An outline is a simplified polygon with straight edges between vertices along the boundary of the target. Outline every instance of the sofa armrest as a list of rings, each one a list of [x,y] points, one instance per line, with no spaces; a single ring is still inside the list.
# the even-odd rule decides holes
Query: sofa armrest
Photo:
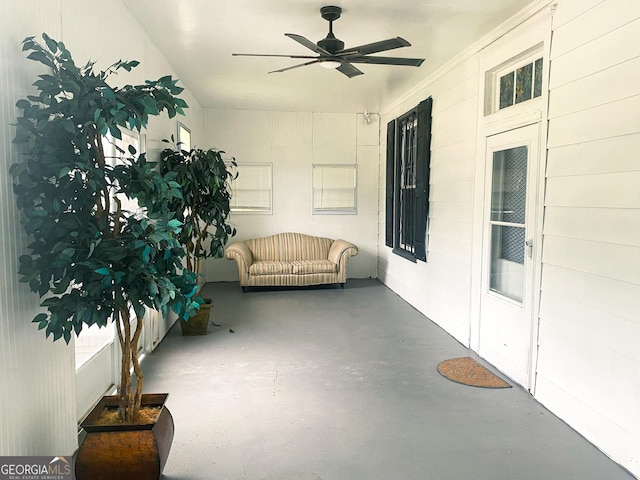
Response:
[[[330,248],[328,255],[328,260],[338,265],[344,256],[345,260],[350,256],[354,256],[358,254],[358,248],[353,244],[342,239],[338,239],[333,242]]]
[[[240,285],[245,286],[248,279],[249,269],[253,262],[253,256],[247,245],[243,242],[235,242],[226,248],[225,257],[231,260],[236,260],[238,267]]]

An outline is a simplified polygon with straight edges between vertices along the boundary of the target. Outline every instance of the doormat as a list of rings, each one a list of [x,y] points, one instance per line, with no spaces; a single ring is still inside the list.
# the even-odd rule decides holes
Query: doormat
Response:
[[[437,365],[437,369],[440,374],[446,378],[456,383],[483,388],[511,388],[511,385],[504,381],[468,356],[446,360]]]

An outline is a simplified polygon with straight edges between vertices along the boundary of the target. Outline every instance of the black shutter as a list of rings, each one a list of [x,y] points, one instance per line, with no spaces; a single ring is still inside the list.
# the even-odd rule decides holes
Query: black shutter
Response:
[[[430,97],[418,104],[417,111],[417,153],[415,203],[416,201],[415,218],[415,255],[418,260],[426,261],[426,232],[428,213],[429,183],[431,127],[432,98]]]
[[[394,191],[395,179],[394,175],[395,153],[395,125],[396,121],[393,120],[387,124],[386,160],[386,198],[385,209],[386,213],[385,232],[385,242],[386,246],[394,248]]]

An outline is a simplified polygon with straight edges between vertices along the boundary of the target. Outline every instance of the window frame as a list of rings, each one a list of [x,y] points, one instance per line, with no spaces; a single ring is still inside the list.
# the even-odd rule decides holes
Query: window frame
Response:
[[[312,164],[312,213],[315,215],[357,215],[357,164]],[[316,186],[316,172],[324,169],[341,169],[348,170],[353,173],[353,188],[349,189],[352,194],[352,201],[348,206],[330,208],[332,207],[321,208],[316,206],[316,190],[330,190],[332,186]],[[345,188],[335,187],[335,189],[348,190]]]
[[[387,132],[386,205],[385,243],[396,254],[413,262],[427,261],[427,228],[429,208],[429,176],[431,151],[432,97],[428,97],[414,108],[388,123]],[[415,180],[415,185],[409,181],[404,189],[405,192],[413,190],[413,198],[403,204],[406,199],[403,194],[403,180],[407,178],[406,162],[410,162],[411,172],[411,180]],[[412,144],[408,146],[405,141],[407,137],[403,133],[402,128],[407,122],[416,124],[409,133]],[[407,219],[407,210],[410,210],[409,214]],[[405,236],[407,229],[410,233]]]
[[[183,122],[177,121],[177,147],[181,150],[191,151],[191,131]]]
[[[531,105],[542,101],[544,94],[545,70],[549,67],[545,59],[544,44],[540,42],[535,45],[523,51],[503,62],[492,67],[484,72],[485,79],[484,90],[484,117],[501,118],[505,116],[512,116],[523,110],[528,111],[533,108]],[[503,76],[511,72],[514,72],[514,88],[515,90],[516,73],[518,69],[531,63],[534,64],[534,72],[531,77],[535,77],[535,63],[537,59],[542,59],[542,94],[539,96],[533,96],[533,84],[536,82],[534,78],[532,84],[532,98],[518,103],[514,103],[508,106],[500,108],[500,81]]]
[[[269,215],[273,213],[273,163],[249,162],[236,162],[236,166],[231,166],[230,162],[226,164],[234,170],[234,180],[231,181],[230,186],[232,194],[231,200],[230,211],[234,214],[250,214]],[[237,200],[235,185],[238,178],[241,178],[242,174],[242,169],[245,167],[262,167],[268,169],[268,180],[269,184],[267,189],[259,189],[261,190],[268,191],[268,200],[269,204],[268,208],[262,209],[249,206],[239,206],[235,204],[234,197]],[[248,189],[240,189],[240,191],[246,190]]]

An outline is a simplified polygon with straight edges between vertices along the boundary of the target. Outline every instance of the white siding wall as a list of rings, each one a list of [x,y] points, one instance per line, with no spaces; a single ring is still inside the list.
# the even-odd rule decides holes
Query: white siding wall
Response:
[[[21,41],[28,36],[39,36],[43,32],[65,42],[79,65],[91,59],[100,59],[99,67],[104,67],[120,59],[138,59],[142,64],[129,75],[119,74],[117,81],[132,83],[172,73],[172,69],[118,0],[103,3],[83,0],[54,0],[48,1],[24,0],[19,2],[0,1],[0,169],[0,321],[0,443],[0,455],[71,455],[77,446],[75,367],[73,345],[67,346],[62,342],[51,343],[30,321],[38,311],[38,298],[24,285],[18,283],[17,258],[24,252],[27,241],[20,226],[8,169],[19,157],[12,143],[15,132],[11,125],[19,112],[14,106],[17,99],[33,92],[31,84],[44,71],[40,65],[26,59],[21,49]],[[152,119],[147,139],[152,155],[161,147],[160,140],[176,133],[176,120],[164,119]],[[184,97],[191,107],[185,123],[189,124],[197,140],[202,130],[202,110],[187,92]],[[162,336],[168,327],[165,321],[160,330]]]
[[[468,345],[472,238],[473,188],[476,148],[478,100],[478,61],[470,58],[423,87],[384,114],[382,118],[382,138],[386,138],[386,124],[415,106],[429,96],[433,96],[429,214],[427,263],[421,262],[413,263],[392,253],[390,248],[384,246],[384,228],[380,228],[379,278],[427,316],[444,328],[463,344]],[[384,206],[385,192],[384,179],[380,181],[380,224],[384,227]]]
[[[363,114],[302,113],[207,109],[204,116],[204,148],[215,147],[224,150],[239,163],[261,162],[273,164],[273,214],[234,214],[231,219],[238,233],[231,241],[259,237],[290,231],[333,238],[341,238],[356,244],[360,250],[358,256],[349,258],[346,275],[350,278],[377,277],[377,247],[378,213],[377,194],[379,171],[379,124],[377,115],[371,115],[369,124]],[[340,164],[357,164],[357,215],[312,215],[312,167],[313,163]],[[237,262],[225,259],[204,261],[202,270],[208,281],[238,281]]]
[[[612,458],[638,476],[640,472],[640,352],[640,166],[640,3],[636,0],[560,0],[554,15],[550,58],[549,107],[544,214],[538,362],[535,397]],[[469,284],[480,237],[474,237],[472,228],[483,208],[473,203],[484,196],[473,190],[473,169],[484,152],[476,152],[476,136],[478,131],[479,71],[473,49],[481,56],[485,48],[479,43],[446,67],[383,112],[381,119],[381,139],[386,138],[386,123],[411,108],[430,94],[434,98],[428,262],[414,264],[395,255],[384,244],[384,227],[379,230],[379,279],[464,344],[469,345],[470,318],[474,318],[473,293],[479,286]],[[383,177],[379,183],[380,225],[384,226],[385,189]],[[507,45],[514,32],[500,39]]]
[[[560,3],[554,19],[554,33],[551,54],[548,155],[543,254],[543,270],[540,315],[540,339],[536,394],[537,398],[612,457],[636,474],[640,475],[640,350],[637,343],[640,335],[640,134],[640,3],[635,0],[582,1],[566,0]]]

